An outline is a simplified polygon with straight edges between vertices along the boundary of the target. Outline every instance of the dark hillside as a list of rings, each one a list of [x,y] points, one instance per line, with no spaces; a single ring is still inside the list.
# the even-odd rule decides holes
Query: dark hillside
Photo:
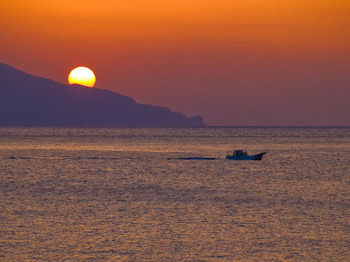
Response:
[[[73,86],[58,83],[48,79],[34,76],[25,73],[7,65],[0,63],[0,126],[69,126],[92,127],[125,126],[204,126],[202,117],[198,116],[189,118],[179,113],[175,113],[164,107],[139,104],[132,99],[115,92],[106,90],[86,87],[77,85]]]

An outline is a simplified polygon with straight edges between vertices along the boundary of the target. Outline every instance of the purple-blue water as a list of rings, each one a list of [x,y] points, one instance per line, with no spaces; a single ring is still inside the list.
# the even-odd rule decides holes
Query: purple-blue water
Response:
[[[0,128],[0,261],[224,261],[350,261],[350,128],[127,128],[103,129]],[[227,152],[234,149],[243,149],[253,154],[268,150],[262,161],[234,161],[225,159]],[[217,160],[179,160],[188,157],[209,157]]]

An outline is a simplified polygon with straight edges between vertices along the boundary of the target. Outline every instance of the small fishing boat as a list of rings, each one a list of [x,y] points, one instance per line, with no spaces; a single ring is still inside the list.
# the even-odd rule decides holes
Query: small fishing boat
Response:
[[[262,160],[263,155],[267,153],[268,152],[259,153],[261,154],[251,155],[251,156],[247,154],[248,153],[243,151],[243,150],[237,150],[233,152],[232,155],[228,155],[227,154],[226,159],[233,160]]]

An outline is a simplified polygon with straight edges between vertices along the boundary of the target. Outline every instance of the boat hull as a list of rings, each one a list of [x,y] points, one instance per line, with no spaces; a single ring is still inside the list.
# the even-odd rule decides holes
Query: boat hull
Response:
[[[246,155],[240,155],[236,156],[230,155],[226,156],[226,159],[231,160],[262,160],[263,155],[267,153],[265,152],[263,153],[262,153],[250,156]]]

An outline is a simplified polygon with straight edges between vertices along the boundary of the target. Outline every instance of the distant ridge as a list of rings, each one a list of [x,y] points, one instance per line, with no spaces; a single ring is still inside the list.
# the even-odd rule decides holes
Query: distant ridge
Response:
[[[48,79],[30,75],[0,62],[0,126],[50,126],[95,127],[134,126],[205,126],[202,116],[187,117],[180,113],[176,113],[165,107],[140,104],[136,103],[133,99],[112,91],[94,88],[90,88],[78,85],[72,86],[56,82]]]

